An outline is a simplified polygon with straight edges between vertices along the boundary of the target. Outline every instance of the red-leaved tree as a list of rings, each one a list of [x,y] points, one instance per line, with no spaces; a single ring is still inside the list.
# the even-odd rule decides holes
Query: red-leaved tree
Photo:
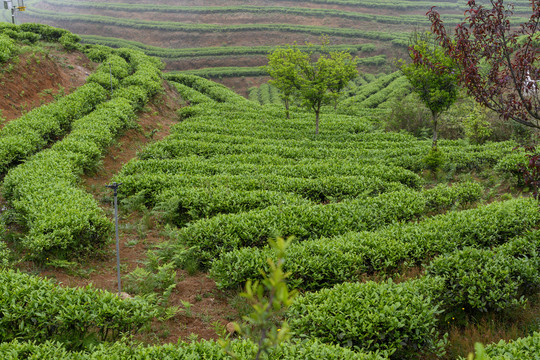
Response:
[[[540,80],[538,35],[540,16],[540,0],[530,0],[532,13],[527,23],[515,24],[510,22],[513,8],[510,4],[506,6],[502,0],[490,0],[491,6],[478,5],[475,0],[469,0],[464,21],[455,27],[453,35],[448,33],[439,14],[433,7],[427,14],[432,24],[432,31],[460,70],[459,78],[461,83],[478,102],[500,114],[506,120],[510,119],[527,126],[540,129],[540,104],[539,100],[540,90]]]

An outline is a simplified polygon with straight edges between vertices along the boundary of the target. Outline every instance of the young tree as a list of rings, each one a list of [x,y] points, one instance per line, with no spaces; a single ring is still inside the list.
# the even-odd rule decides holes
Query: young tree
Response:
[[[295,46],[289,46],[285,49],[278,49],[269,55],[269,64],[266,69],[273,78],[272,84],[280,89],[285,88],[288,94],[298,94],[304,105],[315,112],[316,128],[315,133],[318,134],[320,113],[322,105],[329,103],[336,93],[342,90],[348,82],[358,75],[355,59],[347,52],[325,52],[326,43],[323,38],[323,46],[320,54],[315,54],[313,50],[301,51]]]
[[[469,0],[464,21],[454,28],[454,38],[448,34],[438,12],[433,8],[427,13],[432,24],[432,30],[448,54],[460,68],[460,82],[466,87],[469,94],[486,107],[498,113],[506,120],[511,119],[526,126],[540,129],[540,105],[537,90],[537,81],[540,77],[539,61],[540,50],[535,44],[540,18],[540,0],[530,0],[532,13],[528,21],[522,24],[511,24],[512,5],[505,7],[503,0],[490,0],[491,8],[476,4],[475,0]]]
[[[433,127],[433,136],[432,149],[437,149],[437,143],[438,135],[437,128],[438,118],[441,113],[446,110],[456,101],[459,91],[457,70],[451,58],[446,55],[444,50],[429,33],[414,33],[409,48],[409,54],[413,62],[409,64],[402,63],[401,70],[408,79],[417,94],[431,112]]]
[[[295,80],[296,81],[295,61],[294,56],[298,54],[290,48],[279,48],[268,55],[268,64],[265,68],[268,73],[272,78],[269,82],[280,91],[280,96],[284,102],[286,110],[286,118],[289,119],[290,115],[289,110],[290,100],[296,90]]]

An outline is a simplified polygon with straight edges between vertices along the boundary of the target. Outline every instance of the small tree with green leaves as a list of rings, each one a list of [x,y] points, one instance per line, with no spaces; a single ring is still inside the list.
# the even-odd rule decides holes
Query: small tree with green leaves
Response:
[[[268,55],[268,64],[265,68],[268,73],[272,78],[269,82],[280,91],[280,96],[285,104],[286,114],[286,118],[290,119],[290,114],[289,110],[291,97],[293,96],[296,91],[296,82],[295,61],[293,56],[298,55],[288,47],[287,49],[279,48]]]
[[[328,41],[323,37],[321,50],[318,54],[311,48],[312,44],[308,44],[308,51],[300,51],[296,45],[276,49],[268,56],[269,63],[266,69],[272,78],[271,83],[283,92],[283,96],[298,95],[306,107],[314,111],[315,115],[316,129],[314,133],[318,134],[321,107],[337,97],[343,89],[358,73],[355,60],[350,53],[343,51],[327,52],[326,47]]]
[[[267,260],[270,268],[269,274],[263,274],[264,278],[261,282],[248,280],[245,286],[245,292],[240,295],[244,297],[251,303],[253,311],[250,315],[242,317],[246,324],[242,325],[234,323],[235,332],[247,338],[256,340],[258,349],[254,359],[259,360],[263,353],[268,353],[272,348],[289,339],[291,335],[287,321],[282,321],[278,327],[275,322],[275,318],[283,313],[284,310],[291,305],[294,298],[297,294],[297,290],[289,291],[285,280],[289,274],[283,272],[283,265],[286,249],[292,241],[292,237],[285,241],[282,237],[275,240],[269,240],[269,244],[275,250],[277,261],[270,259]],[[232,357],[237,358],[235,355],[228,350],[228,340],[221,340],[221,344],[228,352]]]
[[[402,72],[407,78],[415,91],[419,96],[426,106],[431,111],[433,128],[433,137],[432,148],[436,150],[438,137],[437,126],[438,118],[441,113],[445,111],[456,101],[459,92],[457,67],[452,59],[446,54],[444,50],[429,33],[414,33],[410,40],[409,53],[412,63],[406,64],[402,62],[400,67]]]

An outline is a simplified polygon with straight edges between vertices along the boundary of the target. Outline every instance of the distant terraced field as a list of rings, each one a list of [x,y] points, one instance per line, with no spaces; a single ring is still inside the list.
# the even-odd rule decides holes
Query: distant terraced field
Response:
[[[262,0],[245,1],[237,0],[116,0],[105,2],[90,0],[27,0],[27,12],[18,14],[18,22],[38,22],[68,29],[82,36],[84,42],[143,49],[147,54],[163,58],[167,64],[167,70],[177,71],[206,69],[196,74],[220,81],[246,95],[249,87],[264,83],[267,79],[258,67],[266,63],[266,55],[273,47],[286,44],[311,42],[316,43],[323,33],[329,36],[332,44],[350,49],[355,55],[366,59],[360,63],[361,70],[372,73],[393,72],[393,58],[403,56],[409,32],[415,28],[426,28],[430,25],[425,14],[430,7],[436,5],[448,23],[457,23],[462,18],[466,0],[426,1],[404,0],[308,0],[304,1]],[[529,3],[525,0],[516,0],[516,13],[517,17],[525,15]]]

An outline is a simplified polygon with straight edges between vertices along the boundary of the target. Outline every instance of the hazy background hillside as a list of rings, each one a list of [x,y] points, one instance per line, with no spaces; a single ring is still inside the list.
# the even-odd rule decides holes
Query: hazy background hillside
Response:
[[[244,69],[216,74],[209,73],[204,76],[218,80],[244,94],[250,86],[259,85],[267,80],[257,67],[265,64],[268,48],[257,48],[263,46],[275,46],[293,43],[318,42],[320,35],[328,34],[332,44],[348,44],[356,55],[366,59],[361,66],[364,71],[376,74],[393,70],[393,58],[403,56],[408,32],[415,28],[427,28],[428,24],[425,13],[432,6],[438,6],[448,21],[457,22],[463,14],[464,0],[434,1],[328,0],[295,1],[265,0],[240,1],[236,0],[156,0],[121,0],[105,2],[90,0],[27,0],[27,11],[16,14],[18,23],[37,22],[64,28],[81,35],[85,42],[106,44],[112,46],[127,46],[143,48],[149,54],[161,57],[167,62],[167,70],[190,70],[207,68],[240,67]],[[5,10],[2,14],[4,22],[9,20],[9,12]],[[128,40],[136,43],[124,43],[110,38]],[[168,49],[189,49],[174,52]]]

